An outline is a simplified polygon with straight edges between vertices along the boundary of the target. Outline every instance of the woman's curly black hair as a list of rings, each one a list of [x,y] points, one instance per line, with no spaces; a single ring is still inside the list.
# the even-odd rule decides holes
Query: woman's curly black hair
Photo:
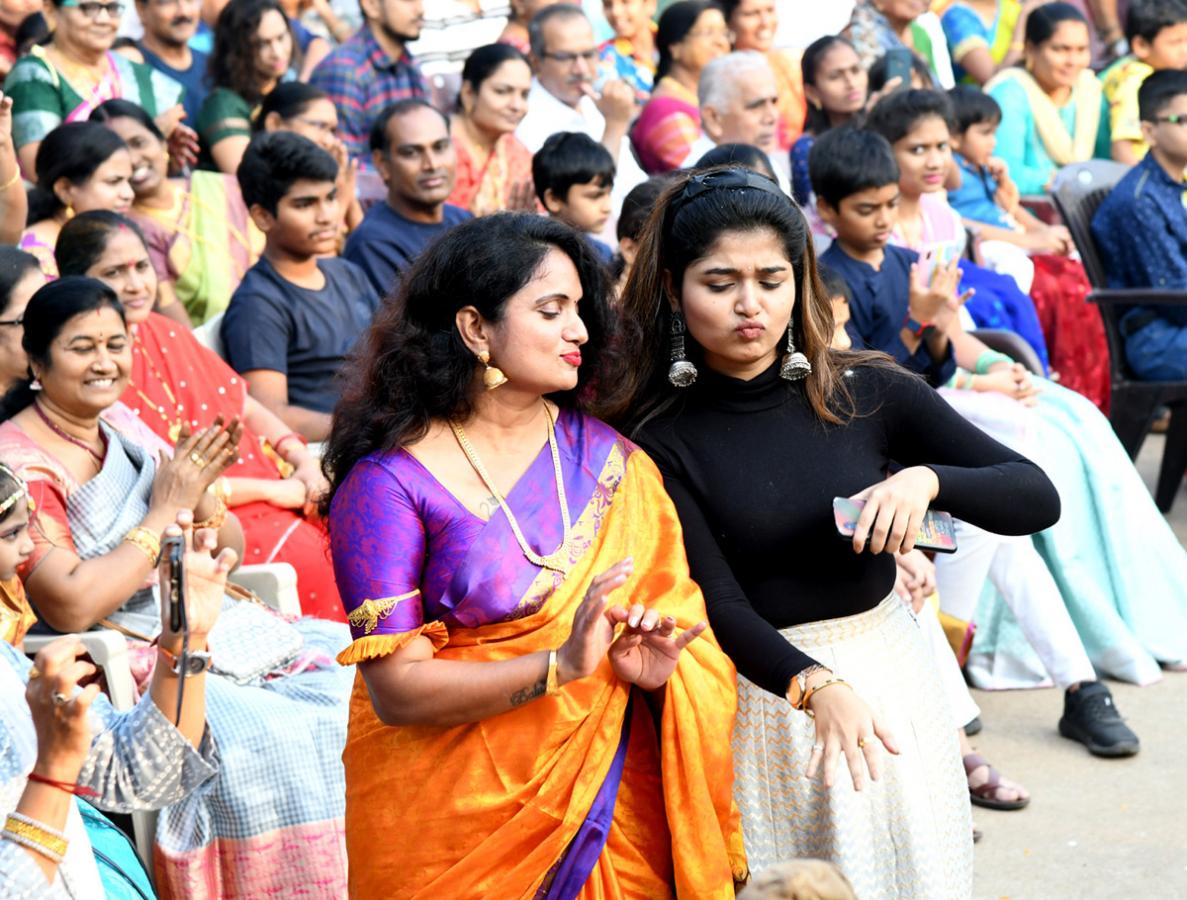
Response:
[[[607,365],[615,321],[609,305],[609,277],[585,236],[554,220],[530,214],[504,213],[470,220],[454,228],[423,253],[402,280],[398,293],[386,301],[345,369],[343,394],[336,410],[322,465],[332,487],[321,503],[326,515],[333,497],[356,463],[372,452],[395,449],[421,439],[434,421],[464,420],[471,414],[481,366],[454,324],[458,310],[474,306],[486,321],[500,322],[507,300],[531,280],[552,248],[566,254],[576,267],[582,288],[581,316],[588,334],[576,388],[549,396],[561,406],[583,408],[593,385]]]
[[[206,80],[210,86],[228,88],[241,96],[254,107],[262,98],[260,80],[256,63],[256,40],[261,20],[268,11],[276,11],[288,24],[288,19],[277,0],[232,0],[223,9],[216,22],[213,49],[208,61]],[[297,42],[292,36],[290,24],[290,41],[294,61],[298,53]]]

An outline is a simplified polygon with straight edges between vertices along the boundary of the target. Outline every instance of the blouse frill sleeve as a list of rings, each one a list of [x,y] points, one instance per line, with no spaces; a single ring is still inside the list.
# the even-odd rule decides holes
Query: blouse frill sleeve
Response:
[[[416,502],[401,482],[396,471],[400,456],[382,461],[366,459],[357,464],[335,496],[330,515],[331,552],[338,586],[354,642],[339,654],[338,663],[347,665],[392,654],[422,635],[431,641],[435,652],[445,646],[449,637],[444,623],[436,621],[425,622],[420,586],[427,548],[426,530]]]

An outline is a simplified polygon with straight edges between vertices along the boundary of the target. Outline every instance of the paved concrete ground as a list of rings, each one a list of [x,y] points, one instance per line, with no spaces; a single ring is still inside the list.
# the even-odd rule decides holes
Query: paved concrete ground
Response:
[[[973,744],[1008,775],[1026,785],[1034,797],[1027,809],[1016,812],[992,812],[974,807],[974,820],[985,835],[976,850],[975,897],[979,900],[1097,900],[1179,900],[1187,897],[1187,674],[1168,673],[1161,683],[1147,688],[1111,683],[1117,705],[1144,742],[1140,755],[1128,760],[1103,760],[1092,757],[1079,745],[1058,736],[1056,729],[1062,699],[1058,691],[973,692],[986,727]],[[1149,440],[1138,463],[1146,482],[1152,485],[1162,448],[1161,438]],[[1170,521],[1181,541],[1187,546],[1187,488],[1182,488]]]

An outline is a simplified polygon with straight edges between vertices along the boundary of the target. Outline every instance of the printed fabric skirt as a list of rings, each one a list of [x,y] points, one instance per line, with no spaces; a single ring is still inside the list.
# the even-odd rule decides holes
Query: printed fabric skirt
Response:
[[[882,777],[856,793],[845,764],[839,765],[834,787],[826,790],[821,775],[809,780],[806,772],[815,739],[814,721],[779,698],[738,675],[738,711],[733,738],[736,800],[742,815],[746,850],[752,872],[795,858],[820,858],[836,863],[850,880],[860,900],[951,898],[971,897],[973,860],[970,802],[953,719],[946,702],[935,660],[917,621],[902,601],[892,595],[868,612],[848,617],[805,624],[780,631],[788,641],[846,680],[890,730],[902,753],[895,757],[882,749]]]

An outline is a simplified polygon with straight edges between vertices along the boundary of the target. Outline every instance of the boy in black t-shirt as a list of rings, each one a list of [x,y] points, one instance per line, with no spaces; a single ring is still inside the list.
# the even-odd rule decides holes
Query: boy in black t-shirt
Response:
[[[307,139],[289,131],[257,134],[249,146],[238,169],[238,180],[253,221],[266,236],[265,252],[234,293],[221,324],[220,334],[228,361],[246,379],[250,394],[308,440],[321,442],[330,432],[331,413],[338,396],[335,374],[359,335],[365,331],[380,301],[361,268],[334,256],[338,234],[337,165],[331,156]]]

